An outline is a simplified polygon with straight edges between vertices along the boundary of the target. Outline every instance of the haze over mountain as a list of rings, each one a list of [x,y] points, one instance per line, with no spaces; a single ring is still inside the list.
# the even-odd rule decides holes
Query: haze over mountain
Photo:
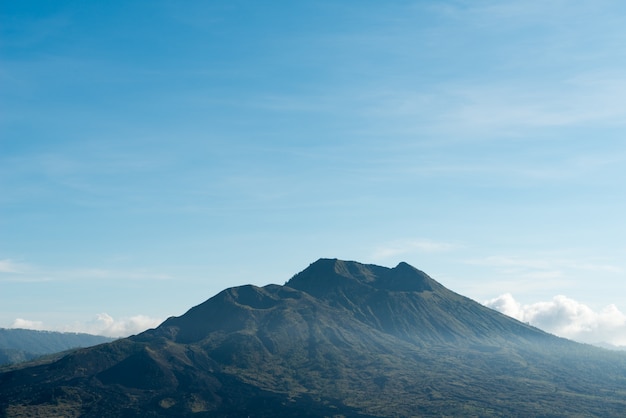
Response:
[[[112,338],[81,333],[66,333],[47,331],[41,331],[22,329],[6,329],[0,328],[0,365],[31,360],[40,356],[60,352],[74,348],[87,347],[103,343],[112,341]]]
[[[179,317],[170,317],[158,327],[135,336],[75,352],[48,364],[18,368],[0,375],[0,411],[10,416],[263,416],[569,416],[621,417],[626,411],[626,356],[559,338],[483,306],[442,286],[428,275],[403,262],[392,268],[322,258],[281,286],[273,284],[262,287],[248,285],[228,288]]]
[[[618,0],[539,1],[525,0],[356,1],[352,0],[272,2],[134,0],[116,1],[0,1],[0,327],[11,328],[17,319],[43,329],[94,332],[93,319],[104,312],[117,322],[140,316],[142,324],[182,312],[222,290],[245,282],[260,286],[291,275],[311,261],[311,254],[325,254],[394,267],[402,260],[424,269],[451,289],[482,302],[510,293],[522,307],[552,301],[557,294],[566,296],[600,315],[600,331],[560,336],[626,345],[625,239],[626,121],[626,2]],[[612,315],[602,315],[609,305],[617,308]]]

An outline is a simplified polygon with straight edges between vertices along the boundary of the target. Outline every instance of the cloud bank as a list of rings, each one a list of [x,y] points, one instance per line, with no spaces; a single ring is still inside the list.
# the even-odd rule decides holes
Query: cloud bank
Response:
[[[60,327],[48,327],[41,321],[35,321],[26,319],[18,318],[14,321],[10,328],[18,328],[36,330],[50,330],[64,332],[72,332],[93,334],[116,338],[121,337],[125,337],[142,332],[150,328],[154,328],[160,324],[162,320],[142,315],[138,315],[126,318],[116,319],[106,313],[99,313],[92,320],[84,322],[77,322],[73,324]]]
[[[551,301],[523,305],[514,299],[511,294],[507,293],[485,302],[484,305],[517,319],[559,336],[590,344],[605,343],[618,346],[626,346],[626,315],[619,310],[615,305],[611,304],[596,312],[588,306],[582,303],[562,295],[555,296]]]

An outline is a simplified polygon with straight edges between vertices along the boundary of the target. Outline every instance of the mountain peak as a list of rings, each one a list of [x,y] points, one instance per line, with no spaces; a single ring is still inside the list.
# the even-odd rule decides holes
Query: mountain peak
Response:
[[[288,282],[287,286],[318,296],[338,288],[344,289],[349,288],[355,289],[361,287],[367,287],[380,290],[414,292],[432,291],[443,288],[442,286],[423,272],[404,262],[399,263],[394,269],[371,264],[363,264],[353,261],[347,261],[336,259],[319,259],[302,272],[296,275]]]
[[[113,343],[74,351],[57,360],[43,360],[36,365],[18,367],[0,375],[0,416],[127,416],[245,416],[283,417],[346,416],[354,417],[395,416],[545,416],[550,414],[624,417],[626,358],[560,339],[487,308],[444,287],[419,270],[403,262],[392,268],[335,259],[320,259],[292,278],[286,285],[242,286],[226,289],[179,317],[171,317],[157,328]]]

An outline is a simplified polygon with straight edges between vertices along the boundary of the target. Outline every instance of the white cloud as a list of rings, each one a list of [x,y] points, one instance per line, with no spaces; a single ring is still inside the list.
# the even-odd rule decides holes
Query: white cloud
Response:
[[[429,253],[450,251],[456,247],[452,244],[443,242],[438,242],[426,239],[413,239],[411,240],[400,240],[389,243],[378,248],[374,251],[373,258],[377,260],[382,260],[405,254],[414,253]]]
[[[486,301],[484,305],[491,308],[520,321],[524,321],[524,313],[521,304],[516,301],[510,293],[505,294],[501,295],[496,298]]]
[[[36,330],[46,330],[64,332],[70,332],[85,333],[110,337],[125,337],[142,332],[150,328],[154,328],[160,324],[162,320],[142,315],[138,315],[125,318],[115,319],[107,313],[99,313],[92,320],[84,322],[77,322],[73,324],[59,327],[50,327],[45,325],[43,321],[36,321],[18,318],[14,321],[10,328],[16,328]]]
[[[60,331],[67,332],[80,332],[111,337],[124,337],[142,332],[149,328],[153,328],[159,325],[163,321],[143,315],[138,315],[125,318],[115,319],[107,313],[99,313],[93,320],[83,323],[76,323],[72,325],[64,326]]]
[[[45,329],[44,326],[43,322],[39,321],[35,321],[19,318],[17,318],[10,327],[11,328],[23,329],[36,330],[41,330]]]
[[[626,345],[626,315],[619,310],[615,305],[609,305],[599,311],[595,311],[587,305],[562,295],[555,296],[551,301],[523,305],[516,301],[511,294],[507,293],[485,302],[484,304],[489,307],[521,321],[529,323],[539,328],[559,336],[586,343],[608,343],[620,346]]]

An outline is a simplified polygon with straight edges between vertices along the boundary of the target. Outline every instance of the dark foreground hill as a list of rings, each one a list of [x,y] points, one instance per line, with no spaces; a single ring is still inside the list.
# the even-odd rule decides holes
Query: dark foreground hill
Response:
[[[35,416],[143,417],[147,416],[266,417],[338,416],[355,417],[456,416],[543,416],[626,417],[626,359],[624,355],[561,339],[505,316],[445,288],[425,274],[403,262],[393,269],[344,261],[322,259],[292,278],[286,285],[244,286],[228,289],[178,317],[172,317],[157,328],[129,338],[71,353],[56,362],[14,370],[0,375],[0,412],[10,417]]]
[[[74,348],[92,346],[103,343],[112,341],[112,338],[81,333],[67,333],[47,331],[42,331],[22,329],[8,329],[0,328],[0,365],[20,362],[34,359],[40,356],[59,352]]]

